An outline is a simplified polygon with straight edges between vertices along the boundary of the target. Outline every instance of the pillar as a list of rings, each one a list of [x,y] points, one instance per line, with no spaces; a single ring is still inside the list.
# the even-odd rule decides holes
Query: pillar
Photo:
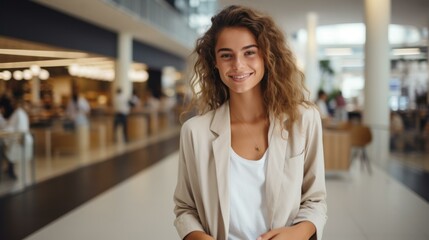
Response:
[[[132,90],[132,83],[129,77],[129,72],[131,68],[132,60],[132,38],[131,34],[125,33],[119,33],[118,38],[118,44],[117,49],[118,55],[117,59],[116,64],[115,78],[112,91],[113,91],[113,97],[116,93],[116,90],[118,87],[121,88],[125,95],[130,97]]]
[[[306,83],[307,87],[310,92],[310,100],[315,100],[317,96],[317,91],[319,87],[320,78],[319,73],[319,68],[318,49],[316,32],[317,28],[317,23],[318,17],[316,13],[311,12],[307,14],[307,34],[306,57],[306,65],[305,69]]]
[[[391,5],[390,0],[365,0],[365,18],[366,30],[365,53],[365,74],[364,101],[363,122],[371,128],[373,137],[369,151],[369,157],[375,161],[384,161],[388,159],[389,145],[389,126],[390,122],[389,103],[390,56],[390,48],[388,38],[388,29],[390,21],[390,11]]]
[[[33,77],[31,84],[31,94],[32,98],[31,101],[34,106],[38,106],[36,105],[40,104],[40,79],[37,77]]]

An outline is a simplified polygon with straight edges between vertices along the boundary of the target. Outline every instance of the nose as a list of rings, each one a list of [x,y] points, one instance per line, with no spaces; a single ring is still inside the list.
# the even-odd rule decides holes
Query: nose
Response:
[[[234,61],[232,61],[232,68],[235,69],[239,69],[243,64],[243,58],[242,60],[240,56],[238,56],[234,58]]]

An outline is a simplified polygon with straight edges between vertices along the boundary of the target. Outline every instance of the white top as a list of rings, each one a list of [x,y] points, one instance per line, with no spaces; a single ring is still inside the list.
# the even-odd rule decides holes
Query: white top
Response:
[[[160,109],[161,101],[154,97],[149,97],[145,103],[145,107],[150,110],[152,111],[156,111]]]
[[[141,102],[138,96],[134,95],[133,94],[129,102],[134,105],[132,106],[137,108],[141,106]]]
[[[266,165],[267,151],[260,160],[248,160],[241,157],[231,148],[230,161],[230,211],[229,240],[256,239],[262,234],[268,231],[269,227],[268,218],[267,205],[265,191]]]
[[[89,123],[87,117],[87,115],[90,111],[90,106],[88,102],[84,97],[80,96],[79,96],[76,104],[71,98],[70,100],[67,107],[67,114],[70,119],[74,120],[75,124],[78,125],[88,125]]]
[[[27,113],[20,107],[16,108],[8,120],[5,121],[3,127],[2,125],[2,129],[3,131],[14,132],[29,132],[29,119]]]
[[[1,130],[7,132],[17,132],[24,133],[24,142],[18,141],[15,139],[5,139],[6,149],[6,155],[11,162],[16,162],[22,159],[23,147],[25,151],[24,154],[24,159],[27,161],[31,160],[33,155],[33,140],[32,136],[30,132],[29,122],[29,118],[26,112],[19,106],[12,114],[8,120],[4,121],[1,127]]]
[[[318,106],[319,112],[321,117],[324,118],[329,116],[328,107],[327,109],[327,104],[324,100],[318,99],[316,102],[317,108]]]
[[[124,93],[119,93],[118,95],[117,93],[113,100],[113,106],[115,113],[118,113],[127,114],[130,112],[130,108],[128,100],[129,100]]]

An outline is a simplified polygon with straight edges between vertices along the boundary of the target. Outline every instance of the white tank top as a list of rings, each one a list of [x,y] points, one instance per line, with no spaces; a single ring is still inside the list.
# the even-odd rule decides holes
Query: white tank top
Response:
[[[258,238],[262,234],[268,231],[268,221],[267,206],[265,192],[265,186],[266,166],[267,150],[261,159],[256,161],[244,159],[236,153],[234,151],[231,146],[230,163],[230,207],[229,240],[240,240],[249,239],[253,240]]]

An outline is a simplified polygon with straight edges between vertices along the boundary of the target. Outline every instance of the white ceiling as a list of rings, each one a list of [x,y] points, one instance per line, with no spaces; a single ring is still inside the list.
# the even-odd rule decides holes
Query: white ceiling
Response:
[[[271,15],[284,30],[286,32],[290,34],[306,26],[306,13],[313,12],[317,13],[319,25],[327,25],[343,23],[364,23],[364,0],[298,0],[296,1],[288,0],[221,0],[219,2],[221,7],[233,4],[245,5],[258,9]],[[419,27],[429,27],[429,0],[391,0],[391,23],[395,24],[408,25]],[[372,0],[376,2],[381,0]]]
[[[258,9],[271,15],[286,33],[290,34],[306,26],[306,16],[308,12],[317,12],[319,25],[326,25],[342,23],[349,23],[364,22],[364,0],[301,0],[297,1],[287,0],[218,0],[220,7],[233,4],[238,4],[250,6]],[[95,24],[104,28],[117,32],[128,32],[133,34],[135,38],[147,43],[186,58],[191,53],[192,49],[170,38],[153,26],[130,16],[125,13],[114,8],[100,0],[36,0],[34,1]],[[415,26],[420,28],[429,27],[429,0],[391,0],[391,22],[395,24],[408,25]]]

